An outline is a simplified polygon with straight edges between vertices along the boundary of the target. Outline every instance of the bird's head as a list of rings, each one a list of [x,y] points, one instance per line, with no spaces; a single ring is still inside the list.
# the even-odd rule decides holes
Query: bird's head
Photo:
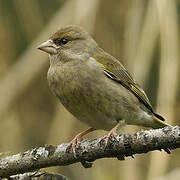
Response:
[[[97,44],[89,34],[84,30],[81,27],[73,25],[69,25],[71,26],[66,26],[61,28],[56,32],[45,42],[39,45],[38,48],[39,49],[50,54],[51,57],[56,56],[60,57],[59,60],[69,61],[70,60],[78,58],[84,58],[84,56],[89,57],[87,56],[91,56],[97,46]]]

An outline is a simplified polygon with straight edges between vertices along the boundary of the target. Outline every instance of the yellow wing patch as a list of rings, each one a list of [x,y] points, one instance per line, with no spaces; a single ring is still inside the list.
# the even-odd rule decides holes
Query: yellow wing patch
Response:
[[[149,100],[147,98],[142,91],[138,89],[138,88],[131,84],[130,86],[131,90],[137,94],[139,96],[145,101],[148,103]]]

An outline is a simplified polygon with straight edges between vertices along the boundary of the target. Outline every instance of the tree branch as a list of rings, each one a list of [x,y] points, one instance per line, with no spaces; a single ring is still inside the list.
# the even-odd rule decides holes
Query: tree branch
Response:
[[[155,150],[159,150],[164,149],[168,154],[170,149],[180,148],[180,129],[179,125],[174,127],[166,127],[162,129],[151,130],[141,131],[134,134],[129,134],[119,135],[115,138],[111,138],[107,147],[104,146],[104,141],[101,141],[101,138],[92,140],[85,140],[81,142],[79,148],[78,146],[75,158],[71,150],[66,152],[67,143],[56,146],[48,145],[44,147],[40,147],[17,154],[0,159],[0,177],[8,177],[16,174],[23,173],[36,170],[41,168],[53,166],[63,166],[79,162],[81,162],[83,166],[87,168],[92,166],[92,162],[97,159],[111,157],[115,157],[121,160],[128,156],[132,156],[132,158],[134,154],[140,154]]]
[[[59,174],[55,173],[57,174],[52,173],[44,172],[35,171],[37,172],[30,172],[22,174],[15,175],[10,177],[11,178],[5,178],[2,180],[68,180],[68,178],[63,175]]]

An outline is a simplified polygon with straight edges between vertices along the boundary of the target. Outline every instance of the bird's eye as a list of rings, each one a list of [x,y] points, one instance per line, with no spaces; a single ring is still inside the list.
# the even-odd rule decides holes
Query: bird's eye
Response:
[[[62,44],[67,44],[68,40],[66,38],[62,38],[61,41]]]
[[[64,45],[68,43],[68,39],[64,38],[58,38],[54,40],[54,43],[57,45]]]

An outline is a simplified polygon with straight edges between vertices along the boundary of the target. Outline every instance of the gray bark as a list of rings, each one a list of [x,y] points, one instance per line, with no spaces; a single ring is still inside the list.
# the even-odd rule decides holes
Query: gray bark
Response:
[[[59,174],[55,174],[46,172],[41,172],[35,171],[37,172],[30,172],[22,174],[15,175],[10,177],[11,178],[3,178],[3,180],[68,180],[68,178],[63,175]]]
[[[21,153],[3,158],[0,159],[0,177],[7,177],[18,174],[37,170],[41,168],[53,166],[64,166],[75,163],[81,162],[84,167],[88,168],[92,166],[92,162],[97,159],[104,158],[116,158],[120,160],[124,160],[128,156],[132,156],[136,154],[140,154],[155,150],[159,150],[164,149],[167,153],[171,153],[169,150],[175,149],[180,147],[180,129],[179,125],[174,127],[166,127],[161,129],[141,131],[131,134],[118,135],[115,137],[111,137],[107,147],[105,148],[104,141],[101,141],[101,138],[90,140],[83,140],[80,145],[77,149],[75,157],[71,149],[67,153],[66,148],[69,144],[61,144],[57,146],[48,145],[44,147],[35,148]]]

